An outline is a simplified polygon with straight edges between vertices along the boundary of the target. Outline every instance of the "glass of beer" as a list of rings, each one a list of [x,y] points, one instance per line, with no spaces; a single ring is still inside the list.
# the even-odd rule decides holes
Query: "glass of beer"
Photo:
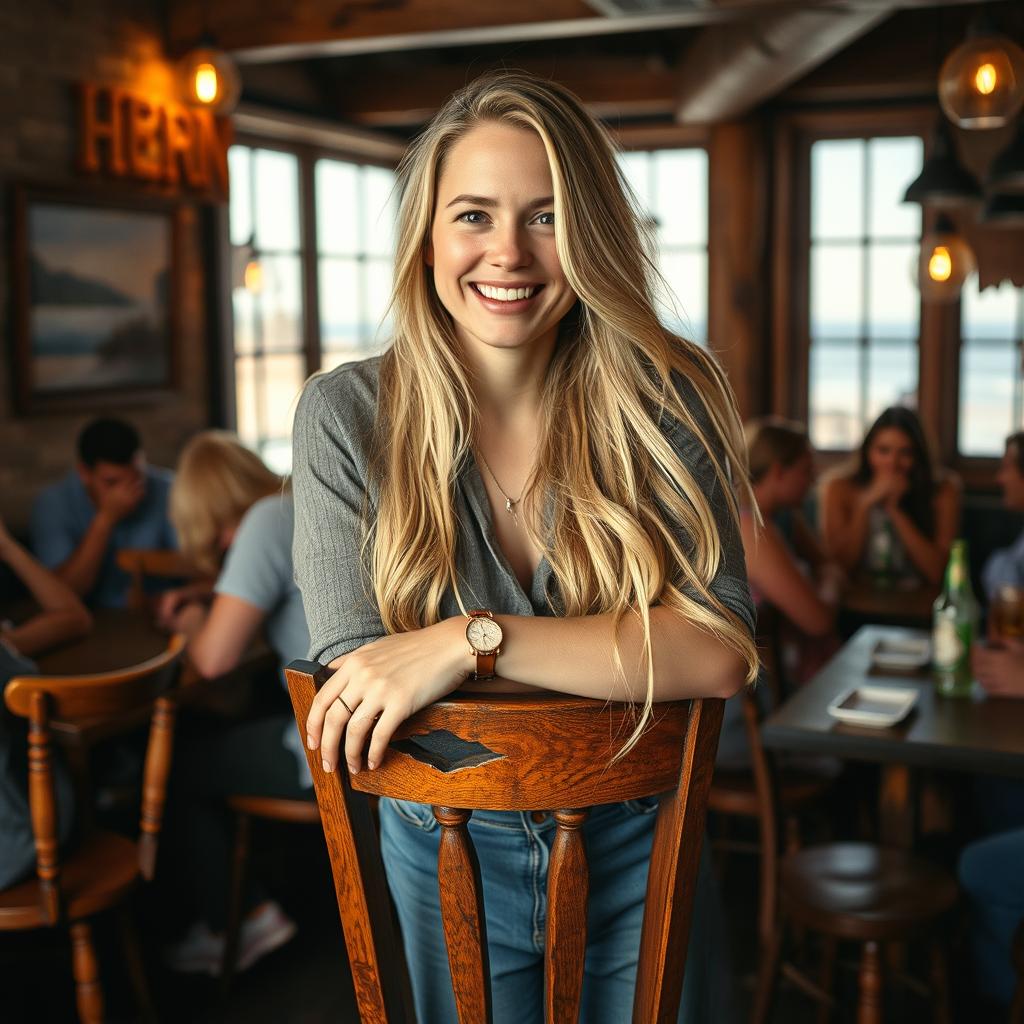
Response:
[[[998,587],[991,604],[992,628],[991,635],[995,642],[1024,639],[1024,590],[1014,585],[1004,584]]]

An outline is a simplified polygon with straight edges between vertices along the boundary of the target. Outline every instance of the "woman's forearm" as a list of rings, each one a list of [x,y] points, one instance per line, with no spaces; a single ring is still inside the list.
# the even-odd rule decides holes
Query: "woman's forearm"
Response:
[[[496,615],[505,635],[496,669],[502,677],[532,686],[592,698],[642,702],[647,693],[647,673],[643,657],[642,624],[631,614],[619,626],[619,646],[622,670],[617,669],[614,658],[614,622],[611,613],[573,618]],[[654,672],[654,700],[663,701],[705,696],[728,697],[739,691],[744,682],[747,667],[743,658],[714,637],[687,622],[671,609],[657,607],[650,609]]]
[[[861,559],[867,536],[869,507],[855,498],[848,521],[842,528],[830,530],[830,542],[827,546],[835,559],[847,572],[852,571]]]
[[[897,506],[888,510],[888,514],[908,556],[915,566],[929,582],[936,584],[942,579],[947,553],[941,550],[938,544],[924,536],[910,517]]]

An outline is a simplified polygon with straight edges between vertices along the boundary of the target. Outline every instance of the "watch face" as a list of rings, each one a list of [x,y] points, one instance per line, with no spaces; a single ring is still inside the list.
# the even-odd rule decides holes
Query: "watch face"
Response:
[[[497,622],[484,616],[477,616],[472,619],[467,627],[466,635],[471,646],[478,652],[484,653],[492,651],[499,647],[503,638],[503,634],[501,628]]]

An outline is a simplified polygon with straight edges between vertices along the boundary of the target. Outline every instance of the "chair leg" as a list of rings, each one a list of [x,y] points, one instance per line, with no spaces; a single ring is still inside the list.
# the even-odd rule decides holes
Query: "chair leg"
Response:
[[[758,954],[758,969],[756,986],[751,1017],[751,1024],[766,1024],[772,1011],[778,976],[784,925],[780,918],[769,937],[760,943]]]
[[[104,1017],[104,1000],[90,926],[86,920],[74,922],[70,927],[70,932],[72,947],[72,966],[76,989],[76,1000],[79,1018],[82,1024],[101,1024]]]
[[[822,943],[821,960],[819,974],[819,985],[823,992],[832,995],[834,973],[838,944],[838,940],[833,936],[822,934],[821,939]],[[818,1016],[818,1024],[829,1024],[832,1013],[832,1003],[822,1002],[819,1007]]]
[[[952,1024],[952,1014],[948,976],[948,965],[944,943],[940,942],[934,942],[930,948],[931,974],[931,981],[933,1004],[933,1018],[936,1024]]]
[[[859,994],[857,1016],[857,1024],[882,1024],[882,969],[878,943],[873,941],[867,941],[863,946],[859,975]]]
[[[250,837],[250,817],[239,813],[236,817],[235,838],[232,856],[231,873],[224,954],[221,966],[221,977],[220,986],[222,995],[226,995],[230,989],[237,962],[239,939],[242,920],[242,901],[246,867],[249,853]]]
[[[131,911],[126,905],[117,910],[117,915],[126,965],[138,1005],[140,1019],[151,1022],[158,1021],[158,1015],[152,998],[144,965],[141,954],[137,932]]]

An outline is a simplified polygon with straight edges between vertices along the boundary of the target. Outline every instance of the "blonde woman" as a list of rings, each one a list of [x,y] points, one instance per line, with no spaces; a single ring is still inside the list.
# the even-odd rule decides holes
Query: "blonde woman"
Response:
[[[730,696],[757,672],[753,624],[730,478],[745,485],[743,440],[732,399],[718,366],[698,347],[665,331],[655,311],[657,275],[608,136],[567,90],[525,75],[508,73],[479,79],[444,105],[402,163],[392,345],[381,358],[342,367],[309,383],[300,402],[295,431],[296,570],[311,630],[311,656],[334,669],[307,718],[308,742],[332,771],[344,755],[352,772],[379,764],[397,724],[465,683],[495,673],[519,689],[543,687],[588,697],[636,702],[639,736],[655,702],[697,696]],[[481,812],[470,820],[483,874],[495,1022],[541,1020],[546,871],[554,829],[550,815]],[[629,1019],[655,806],[653,802],[595,808],[584,828],[590,863],[590,918],[582,1019],[598,1024]],[[381,813],[383,853],[401,923],[420,1021],[456,1019],[438,905],[436,870],[438,827],[428,807],[385,801]],[[708,885],[698,886],[695,929],[683,998],[684,1020],[725,1019],[730,987],[706,985],[724,956]]]
[[[160,611],[166,624],[189,637],[189,658],[203,677],[213,678],[234,669],[260,630],[283,664],[305,655],[310,643],[301,598],[292,576],[293,504],[285,483],[231,433],[209,430],[194,437],[181,454],[170,498],[170,513],[184,554],[217,579],[212,589],[201,584],[166,595]],[[179,847],[175,865],[189,891],[195,895],[198,918],[181,941],[167,950],[164,959],[173,970],[219,973],[223,954],[231,821],[224,804],[226,796],[242,794],[298,799],[312,797],[308,766],[295,734],[294,720],[287,712],[236,725],[183,746],[176,754],[172,783],[171,838]],[[239,969],[244,969],[291,938],[296,927],[276,902],[266,899],[252,882],[243,897],[247,914],[240,935]]]

